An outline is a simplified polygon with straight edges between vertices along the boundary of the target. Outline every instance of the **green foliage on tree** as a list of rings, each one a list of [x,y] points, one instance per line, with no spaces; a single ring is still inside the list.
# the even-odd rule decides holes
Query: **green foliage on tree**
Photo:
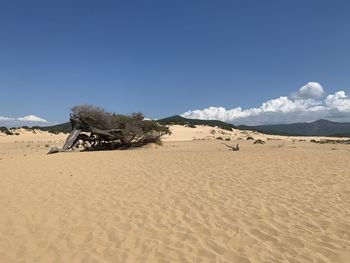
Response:
[[[151,120],[145,120],[143,113],[134,113],[130,115],[124,115],[107,112],[102,108],[89,105],[79,105],[72,108],[71,121],[73,129],[72,134],[77,134],[83,132],[90,134],[88,136],[81,134],[73,136],[78,136],[77,138],[73,137],[70,142],[65,145],[69,149],[75,140],[79,139],[90,143],[89,149],[93,150],[102,149],[122,149],[141,146],[150,143],[160,143],[160,137],[166,134],[170,134],[169,128]],[[75,131],[80,131],[77,133],[73,131]]]

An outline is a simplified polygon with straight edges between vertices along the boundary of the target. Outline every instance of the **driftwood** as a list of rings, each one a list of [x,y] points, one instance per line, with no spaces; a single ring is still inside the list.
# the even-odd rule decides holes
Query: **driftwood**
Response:
[[[73,108],[73,112],[70,116],[70,121],[72,126],[72,130],[65,142],[62,149],[53,148],[47,153],[50,154],[60,152],[66,152],[81,146],[85,151],[100,150],[126,149],[132,147],[139,147],[148,143],[154,143],[159,142],[161,136],[165,134],[169,133],[169,129],[152,121],[144,121],[142,114],[135,114],[131,116],[117,115],[106,112],[102,109],[87,105],[84,105]],[[78,113],[74,113],[75,109]]]
[[[239,146],[237,143],[235,147],[234,145],[232,146],[226,144],[226,143],[221,143],[223,144],[229,148],[233,151],[239,151]]]
[[[54,147],[52,148],[51,148],[49,152],[46,154],[52,154],[62,152],[71,152],[71,150],[67,150],[56,148],[58,147]]]

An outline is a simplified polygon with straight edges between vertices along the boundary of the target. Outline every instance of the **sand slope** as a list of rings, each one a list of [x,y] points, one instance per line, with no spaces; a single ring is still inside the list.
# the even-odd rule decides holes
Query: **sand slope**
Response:
[[[253,145],[251,141],[237,141],[241,147],[240,152],[230,152],[219,140],[207,141],[165,142],[164,146],[150,146],[143,149],[123,151],[47,154],[47,141],[38,140],[0,141],[0,262],[350,262],[350,145],[319,145],[306,142],[268,141],[266,145]],[[60,136],[51,139],[51,145],[62,145]]]
[[[315,136],[289,136],[271,135],[263,134],[259,132],[255,131],[232,129],[232,131],[224,130],[217,127],[204,126],[200,125],[196,126],[196,128],[191,128],[179,125],[171,125],[169,127],[172,134],[163,137],[163,141],[181,141],[204,140],[211,140],[220,138],[224,140],[227,139],[233,140],[242,139],[246,140],[247,138],[251,137],[255,139],[268,140],[298,141],[323,140],[349,140],[350,138],[329,137]]]

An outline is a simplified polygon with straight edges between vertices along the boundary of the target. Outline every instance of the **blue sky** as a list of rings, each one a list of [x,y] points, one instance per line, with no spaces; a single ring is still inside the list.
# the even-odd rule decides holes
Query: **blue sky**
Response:
[[[285,96],[294,103],[295,99],[292,95],[309,82],[321,84],[323,91],[320,96],[307,98],[314,100],[321,106],[328,108],[327,96],[335,96],[338,91],[344,92],[340,98],[342,108],[328,109],[321,114],[311,117],[306,113],[305,118],[292,118],[301,113],[296,111],[286,119],[283,114],[276,119],[267,118],[265,122],[308,120],[318,117],[327,117],[339,120],[345,119],[348,110],[350,83],[350,5],[348,1],[299,0],[249,1],[135,1],[27,1],[5,0],[0,2],[0,116],[11,120],[31,114],[53,122],[67,121],[70,107],[78,104],[87,103],[103,107],[107,110],[122,113],[141,111],[148,117],[157,118],[186,113],[188,117],[217,118],[233,122],[238,121],[234,114],[227,117],[226,111],[240,107],[241,111],[259,108],[266,102]],[[225,117],[221,114],[201,114],[210,107],[225,109]],[[248,123],[259,123],[256,119],[241,119]],[[335,110],[342,111],[340,116],[334,114]],[[277,112],[284,112],[278,107]]]

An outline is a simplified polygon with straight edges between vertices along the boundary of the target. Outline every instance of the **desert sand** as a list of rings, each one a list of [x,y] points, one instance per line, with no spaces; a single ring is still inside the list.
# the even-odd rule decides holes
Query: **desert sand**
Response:
[[[127,151],[77,152],[46,155],[49,148],[55,146],[61,147],[67,135],[54,135],[44,132],[32,133],[23,131],[17,136],[0,136],[0,262],[235,262],[239,263],[256,262],[319,262],[350,263],[350,145],[332,144],[317,144],[309,142],[310,138],[271,136],[250,132],[235,131],[229,132],[209,127],[188,128],[174,126],[172,135],[164,138],[164,146],[153,145]],[[249,136],[265,140],[267,144],[257,145],[245,139]],[[232,145],[238,143],[241,149],[236,152],[230,151],[222,142]]]

